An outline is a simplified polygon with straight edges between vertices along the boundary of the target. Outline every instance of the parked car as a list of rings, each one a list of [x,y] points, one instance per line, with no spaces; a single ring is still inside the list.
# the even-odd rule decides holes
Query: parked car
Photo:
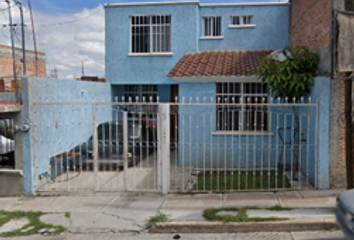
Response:
[[[350,190],[348,190],[341,193],[337,199],[337,204],[336,217],[338,224],[342,230],[345,235],[350,239],[354,239],[354,189]]]
[[[15,150],[14,131],[12,122],[9,121],[11,120],[5,119],[0,119],[0,169],[1,167],[10,168],[14,168],[15,164],[15,154],[14,152]]]
[[[109,122],[105,122],[99,125],[97,129],[98,139],[98,156],[99,168],[115,168],[123,166],[124,157],[123,154],[124,149],[123,146],[123,122],[119,121],[111,121]],[[128,120],[128,166],[133,166],[139,163],[141,159],[145,157],[155,149],[157,136],[157,129],[155,124],[145,118],[140,118],[136,120]],[[76,156],[73,165],[75,165],[77,169],[93,169],[93,135],[87,141],[75,147],[71,152],[74,152]]]

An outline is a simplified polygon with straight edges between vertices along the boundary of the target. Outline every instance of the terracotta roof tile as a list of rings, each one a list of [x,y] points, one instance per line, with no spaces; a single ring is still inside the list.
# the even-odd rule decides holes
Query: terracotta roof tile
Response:
[[[256,71],[256,67],[262,63],[262,59],[266,56],[270,54],[273,50],[263,50],[259,51],[205,51],[196,53],[186,54],[182,58],[169,73],[167,77],[179,77],[202,76],[248,76],[255,75]]]

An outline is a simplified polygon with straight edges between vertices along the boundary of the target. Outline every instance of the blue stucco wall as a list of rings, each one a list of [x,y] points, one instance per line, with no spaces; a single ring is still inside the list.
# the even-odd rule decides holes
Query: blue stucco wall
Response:
[[[123,84],[172,84],[177,82],[166,76],[177,62],[181,59],[184,54],[197,51],[197,22],[196,13],[198,10],[198,4],[165,5],[146,6],[131,6],[109,7],[105,8],[106,36],[106,78],[108,82]],[[157,14],[167,15],[171,14],[172,20],[172,50],[173,56],[153,56],[133,57],[127,56],[130,50],[130,16],[139,15],[159,15]]]
[[[315,85],[312,90],[311,97],[316,100],[319,104],[319,108],[318,137],[318,144],[317,148],[318,154],[318,162],[317,175],[318,187],[321,189],[325,189],[330,187],[330,162],[329,151],[330,147],[329,142],[329,134],[330,112],[330,107],[331,85],[331,81],[329,77],[316,77],[315,80]]]
[[[295,163],[295,154],[299,153],[299,165],[304,175],[307,175],[312,185],[322,189],[329,187],[329,115],[330,82],[328,78],[319,77],[315,79],[315,85],[310,93],[312,105],[300,106],[299,104],[296,108],[299,119],[300,138],[301,142],[297,147],[296,123],[292,106],[275,106],[269,108],[271,127],[270,131],[271,135],[266,136],[224,135],[217,135],[213,134],[218,127],[215,118],[215,106],[211,105],[201,106],[179,106],[179,165],[199,167],[236,167],[253,169],[261,167],[266,168],[276,168],[278,163],[289,164]],[[201,104],[206,96],[207,104],[215,100],[215,83],[180,83],[180,101],[187,103],[191,101],[195,104],[197,96]],[[281,133],[281,137],[278,133],[278,128],[293,128]],[[319,107],[318,124],[316,124],[317,119],[316,104],[319,99]],[[285,138],[287,143],[285,146],[281,138]],[[318,160],[316,173],[316,155]],[[316,140],[316,132],[318,132],[318,137]],[[277,99],[272,102],[277,103]]]
[[[210,50],[270,50],[281,49],[287,46],[288,42],[289,22],[289,16],[290,10],[289,5],[283,5],[279,6],[246,6],[200,7],[199,27],[199,37],[201,37],[203,33],[202,17],[213,16],[222,16],[222,36],[225,38],[221,40],[207,40],[199,39],[199,51]],[[230,17],[234,15],[253,15],[253,23],[257,26],[254,28],[229,28]]]
[[[176,82],[166,76],[179,60],[186,54],[206,50],[255,50],[278,49],[284,48],[288,44],[289,20],[289,5],[263,6],[255,6],[199,7],[197,3],[189,4],[181,4],[165,5],[162,3],[158,5],[124,6],[106,7],[105,11],[106,33],[106,78],[108,82],[115,84],[176,84]],[[170,14],[172,18],[172,50],[173,56],[128,56],[130,49],[130,16],[139,15],[157,15],[159,14],[166,15]],[[200,40],[202,33],[202,16],[222,16],[222,22],[223,40]],[[231,15],[236,15],[238,14],[253,14],[256,28],[248,29],[232,29],[228,28]]]
[[[66,152],[85,140],[92,135],[92,105],[76,105],[75,102],[79,102],[110,101],[111,87],[109,83],[99,83],[59,79],[54,79],[22,77],[22,96],[23,100],[22,123],[30,123],[31,128],[29,132],[23,133],[23,162],[24,184],[24,195],[31,195],[42,185],[49,179],[45,178],[40,181],[38,175],[44,173],[50,173],[50,158],[60,153]],[[98,106],[98,124],[111,118],[111,106]],[[40,102],[38,101],[51,102],[73,102],[73,104],[65,105],[37,105],[33,106],[33,102]],[[35,164],[34,150],[35,144],[33,140],[34,128],[36,123],[37,155],[37,170]],[[33,118],[35,116],[35,123]]]

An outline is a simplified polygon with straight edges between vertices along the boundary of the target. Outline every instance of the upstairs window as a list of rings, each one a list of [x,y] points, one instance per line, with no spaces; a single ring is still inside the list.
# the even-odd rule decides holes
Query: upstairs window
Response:
[[[214,16],[216,17],[203,17],[203,37],[220,37],[222,36],[221,25],[221,17],[220,17]]]
[[[254,26],[253,21],[253,15],[244,15],[242,16],[231,16],[231,19],[230,26],[235,27],[250,26]]]
[[[130,18],[131,24],[131,53],[158,53],[171,52],[171,15],[154,15],[152,16],[133,16]]]

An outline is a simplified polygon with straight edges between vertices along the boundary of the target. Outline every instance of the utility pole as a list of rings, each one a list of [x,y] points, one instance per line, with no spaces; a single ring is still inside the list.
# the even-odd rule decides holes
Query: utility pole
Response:
[[[18,88],[17,76],[16,69],[16,56],[14,42],[13,32],[12,15],[11,11],[10,0],[6,0],[7,4],[8,4],[9,14],[10,25],[11,41],[12,46],[13,64],[13,69],[15,81],[16,97],[16,102],[18,102],[20,101],[19,97]]]
[[[27,75],[26,74],[26,56],[25,39],[24,22],[23,11],[23,7],[21,2],[19,0],[18,2],[20,10],[21,18],[21,22],[22,38],[22,42],[23,58],[23,76]]]

